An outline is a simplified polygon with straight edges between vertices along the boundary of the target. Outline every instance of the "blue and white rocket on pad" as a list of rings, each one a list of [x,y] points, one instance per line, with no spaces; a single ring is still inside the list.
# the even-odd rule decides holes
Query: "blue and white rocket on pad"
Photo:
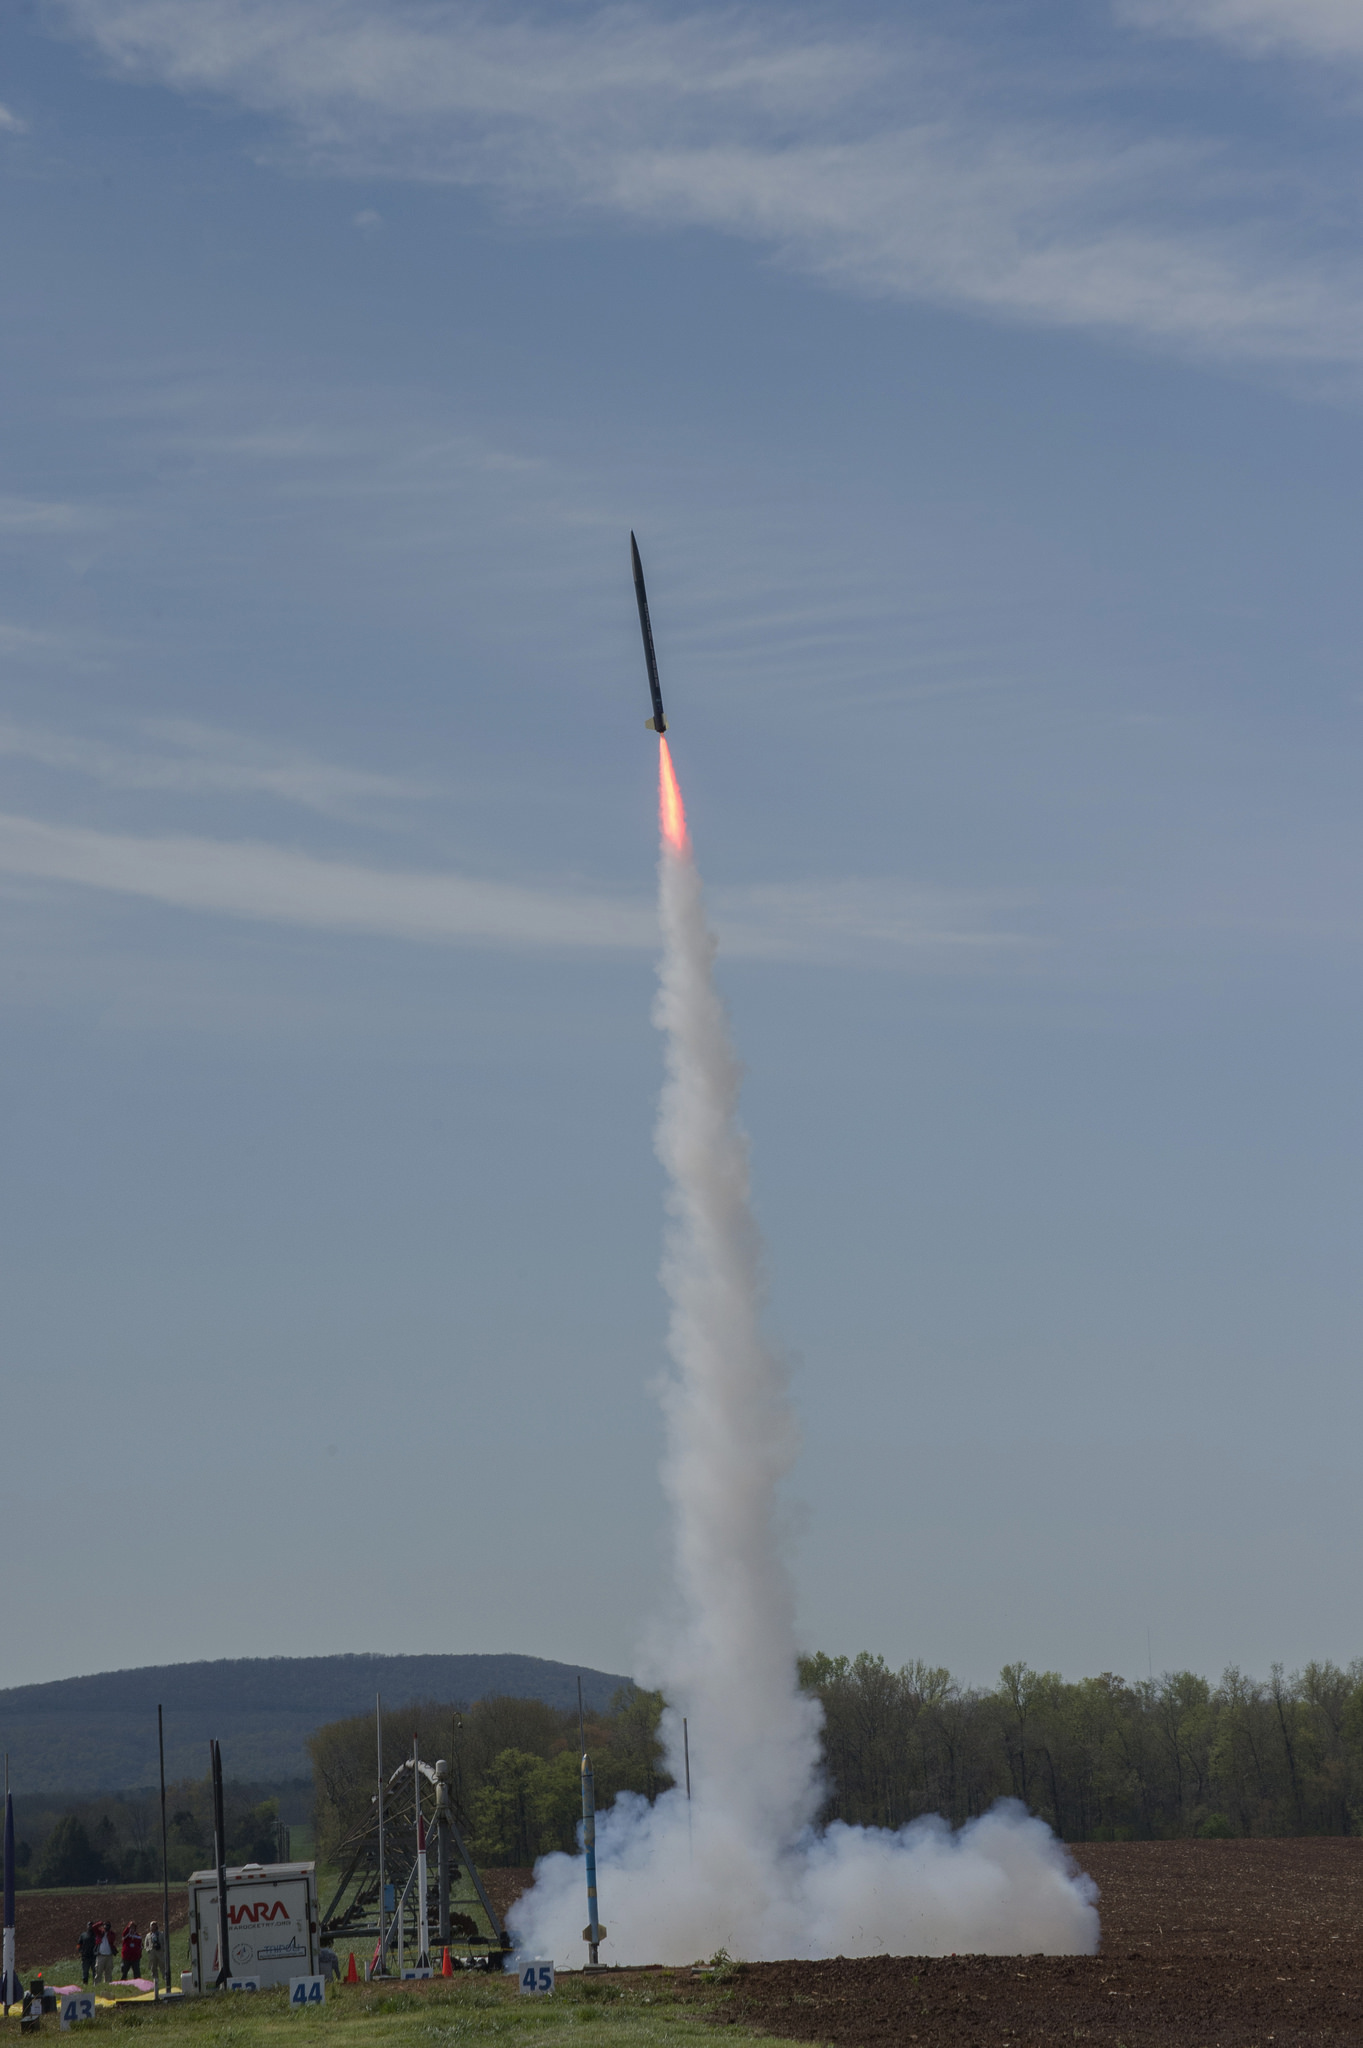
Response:
[[[594,1775],[588,1755],[584,1748],[581,1767],[583,1830],[589,1920],[582,1937],[589,1945],[589,1968],[599,1967],[599,1945],[605,1936],[605,1930],[599,1922],[595,1849],[595,1814]]]

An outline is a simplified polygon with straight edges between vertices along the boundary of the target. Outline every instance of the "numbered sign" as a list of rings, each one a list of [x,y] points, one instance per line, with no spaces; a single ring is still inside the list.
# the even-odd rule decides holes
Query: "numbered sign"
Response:
[[[552,1960],[540,1959],[520,1959],[518,1963],[519,1984],[522,1993],[539,1995],[553,1992],[555,1985],[554,1965]]]
[[[428,1966],[420,1967],[404,1967],[401,1971],[400,1976],[402,1981],[428,1979],[433,1976],[433,1968]]]
[[[260,1988],[260,1980],[258,1976],[228,1978],[227,1989],[234,1992],[257,1992]]]
[[[84,2021],[94,2021],[96,2009],[94,1994],[83,1991],[68,1991],[62,1995],[60,2006],[60,2026],[65,2031],[73,2024]]]
[[[320,1975],[289,1978],[289,2005],[291,2010],[301,2010],[309,2007],[318,2008],[325,2004],[325,1979]]]

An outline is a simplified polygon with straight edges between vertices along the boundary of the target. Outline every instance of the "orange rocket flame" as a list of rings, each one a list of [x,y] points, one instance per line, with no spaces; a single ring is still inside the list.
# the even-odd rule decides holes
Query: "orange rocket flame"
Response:
[[[682,854],[688,849],[688,836],[683,802],[666,737],[659,736],[659,760],[660,766],[659,799],[660,828],[664,842],[675,853]]]

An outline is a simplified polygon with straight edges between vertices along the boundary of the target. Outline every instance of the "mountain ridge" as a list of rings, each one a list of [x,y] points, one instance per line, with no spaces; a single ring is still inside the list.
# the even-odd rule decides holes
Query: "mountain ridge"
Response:
[[[512,1652],[393,1655],[360,1652],[314,1657],[228,1658],[91,1673],[0,1690],[0,1745],[9,1751],[11,1780],[17,1791],[104,1792],[153,1785],[158,1775],[156,1707],[165,1711],[167,1777],[202,1776],[210,1734],[222,1742],[225,1772],[230,1776],[262,1783],[310,1775],[306,1737],[326,1722],[373,1708],[376,1691],[394,1708],[421,1698],[467,1703],[496,1694],[535,1698],[565,1710],[576,1705],[578,1676],[587,1706],[602,1709],[628,1677]]]

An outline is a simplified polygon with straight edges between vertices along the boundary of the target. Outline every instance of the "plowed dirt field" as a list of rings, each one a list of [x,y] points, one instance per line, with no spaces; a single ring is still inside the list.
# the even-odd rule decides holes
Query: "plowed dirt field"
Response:
[[[110,1885],[84,1891],[18,1893],[16,1901],[17,1952],[21,1975],[60,1958],[75,1956],[79,1931],[91,1919],[108,1920],[119,1931],[134,1918],[144,1931],[151,1919],[163,1920],[161,1888],[127,1888]],[[170,1886],[171,1929],[185,1928],[188,1921],[187,1889],[183,1883]]]
[[[495,1909],[503,1920],[514,1902],[531,1884],[534,1872],[529,1868],[505,1867],[490,1867],[480,1870],[479,1874]]]
[[[1107,1844],[1079,1847],[1075,1857],[1100,1885],[1101,1952],[1096,1958],[887,1958],[751,1965],[733,1978],[718,2018],[790,2039],[866,2048],[912,2043],[938,2048],[1009,2042],[1123,2044],[1125,2048],[1296,2048],[1296,2044],[1363,2043],[1363,1840]]]

